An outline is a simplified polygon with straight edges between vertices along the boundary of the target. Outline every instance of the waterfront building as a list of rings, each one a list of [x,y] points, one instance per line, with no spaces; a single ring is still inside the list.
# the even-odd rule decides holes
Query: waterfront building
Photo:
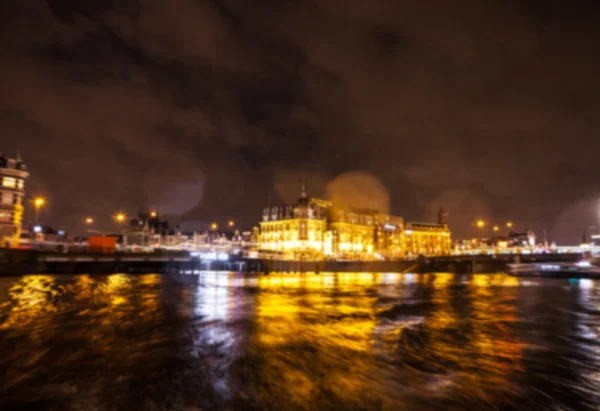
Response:
[[[322,213],[322,207],[308,199],[303,185],[300,197],[295,205],[288,205],[264,209],[260,225],[259,248],[271,256],[292,259],[303,259],[318,260],[323,258],[326,227],[326,217]]]
[[[420,255],[431,256],[449,255],[452,250],[452,243],[449,228],[447,224],[437,224],[414,222],[407,222],[405,231],[406,245],[406,256],[411,257]]]
[[[449,227],[445,220],[446,213],[440,210],[437,224],[419,223],[405,223],[404,218],[381,213],[375,210],[352,209],[337,207],[329,201],[307,197],[303,186],[300,198],[295,205],[268,207],[263,210],[262,222],[260,224],[259,249],[265,257],[285,259],[310,260],[332,259],[343,260],[361,260],[394,259],[424,255],[447,255],[451,253],[451,239]]]
[[[23,218],[24,208],[25,182],[29,175],[26,169],[26,165],[18,155],[15,159],[9,158],[0,153],[0,246],[7,246],[8,244],[18,247]]]

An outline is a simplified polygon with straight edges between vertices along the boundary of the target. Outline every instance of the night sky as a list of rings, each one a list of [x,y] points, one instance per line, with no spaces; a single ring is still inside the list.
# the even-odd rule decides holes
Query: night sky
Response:
[[[579,242],[582,233],[600,220],[600,6],[597,1],[473,1],[325,0],[303,1],[265,0],[178,0],[50,1],[26,0],[0,2],[0,150],[13,157],[19,148],[31,172],[27,194],[47,196],[49,204],[42,217],[53,226],[81,230],[83,217],[93,214],[103,227],[110,227],[110,216],[121,209],[131,215],[141,208],[155,208],[186,228],[204,228],[209,221],[235,219],[242,228],[256,225],[270,196],[271,204],[294,201],[305,178],[309,195],[342,197],[352,206],[377,207],[412,220],[432,220],[439,206],[447,208],[455,237],[470,236],[476,232],[473,223],[478,216],[498,225],[513,219],[517,228],[547,229],[551,239],[561,242]]]

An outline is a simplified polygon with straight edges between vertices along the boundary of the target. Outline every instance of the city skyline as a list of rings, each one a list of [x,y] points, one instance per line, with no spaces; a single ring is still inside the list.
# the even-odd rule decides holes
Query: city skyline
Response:
[[[19,148],[31,171],[27,192],[49,199],[43,215],[60,226],[75,227],[86,214],[109,215],[119,210],[158,209],[178,222],[236,218],[241,226],[252,226],[267,199],[292,202],[302,177],[316,197],[335,189],[365,194],[356,201],[375,202],[393,214],[417,220],[431,220],[440,206],[447,208],[454,235],[465,238],[476,232],[473,223],[478,217],[500,226],[509,220],[561,243],[574,243],[600,219],[600,190],[595,179],[599,108],[596,48],[598,5],[590,1],[505,4],[490,1],[464,5],[441,1],[420,5],[381,0],[367,6],[336,1],[291,3],[206,1],[156,2],[125,1],[113,6],[101,1],[10,3],[0,5],[3,28],[0,71],[0,130],[3,150],[12,157]]]

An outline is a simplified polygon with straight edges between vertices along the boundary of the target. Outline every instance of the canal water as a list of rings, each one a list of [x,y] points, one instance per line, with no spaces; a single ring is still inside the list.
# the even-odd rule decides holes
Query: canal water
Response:
[[[25,276],[0,278],[0,409],[109,410],[470,410],[598,410],[600,403],[600,283],[587,280],[518,280],[507,275],[397,274],[323,274],[251,276],[207,272],[184,284],[161,275],[129,275]]]

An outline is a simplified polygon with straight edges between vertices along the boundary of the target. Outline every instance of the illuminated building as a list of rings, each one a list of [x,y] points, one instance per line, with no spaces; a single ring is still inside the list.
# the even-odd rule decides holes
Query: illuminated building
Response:
[[[6,157],[0,153],[0,246],[6,246],[9,242],[14,246],[18,246],[20,236],[23,217],[24,205],[23,207],[25,181],[30,174],[26,171],[26,165],[19,157],[12,159]]]
[[[341,259],[364,260],[373,259],[375,248],[374,240],[375,236],[376,211],[367,210],[363,211],[355,210],[349,210],[333,207],[330,212],[330,228],[331,234],[328,238],[331,242],[331,247],[326,247],[332,251],[327,255]]]
[[[452,243],[449,229],[447,224],[437,224],[413,222],[407,222],[405,227],[406,249],[407,257],[422,255],[429,256],[449,255],[452,250]]]
[[[263,209],[263,220],[260,224],[259,248],[264,252],[270,253],[274,256],[285,258],[318,260],[323,258],[326,226],[325,216],[321,216],[321,208],[307,198],[303,185],[301,195],[294,207],[290,205]]]
[[[451,253],[451,240],[449,228],[445,220],[446,215],[441,209],[438,224],[416,223],[405,223],[403,218],[380,213],[376,210],[349,209],[337,207],[328,201],[307,197],[303,186],[301,195],[296,205],[269,207],[264,209],[260,226],[259,249],[265,257],[281,259],[316,260],[325,259],[354,260],[398,259],[409,256],[426,255],[446,255]]]
[[[436,224],[429,223],[411,222],[407,222],[405,226],[405,241],[406,255],[410,257],[420,255],[431,256],[450,255],[452,251],[452,243],[450,231],[447,221],[448,214],[441,207],[438,213],[438,220]]]

